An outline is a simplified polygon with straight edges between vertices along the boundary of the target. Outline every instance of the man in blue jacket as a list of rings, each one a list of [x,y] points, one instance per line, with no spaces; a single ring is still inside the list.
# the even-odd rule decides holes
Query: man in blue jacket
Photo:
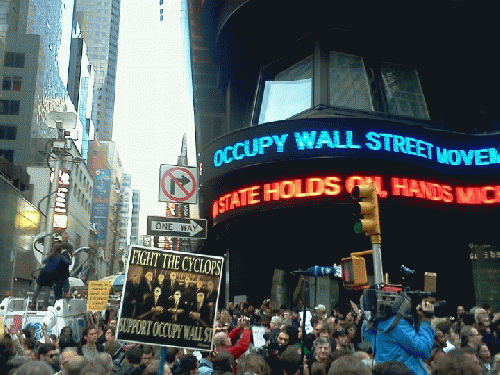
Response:
[[[403,363],[413,374],[420,375],[427,375],[426,365],[424,361],[430,357],[434,339],[434,332],[431,326],[430,321],[434,311],[434,307],[432,303],[424,301],[417,308],[417,313],[419,317],[418,324],[413,325],[406,319],[397,314],[387,319],[378,321],[373,327],[368,328],[365,320],[363,330],[366,339],[371,341],[375,362],[397,361]],[[394,325],[395,320],[398,323]]]

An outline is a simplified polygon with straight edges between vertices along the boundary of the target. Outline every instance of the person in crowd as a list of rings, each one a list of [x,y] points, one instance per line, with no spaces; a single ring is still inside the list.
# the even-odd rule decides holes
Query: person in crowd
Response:
[[[89,326],[83,331],[82,336],[78,350],[79,355],[83,355],[86,359],[90,360],[90,361],[94,359],[96,355],[104,350],[102,346],[97,344],[97,340],[98,336],[97,329],[93,326]]]
[[[316,315],[318,316],[319,320],[323,322],[326,321],[327,316],[326,311],[326,307],[322,304],[318,304],[314,309]]]
[[[203,351],[201,354],[201,358],[199,359],[198,372],[199,375],[212,375],[213,371],[212,354],[212,352],[208,351]]]
[[[282,319],[279,315],[273,315],[271,319],[269,324],[269,328],[266,331],[264,335],[264,339],[268,342],[272,343],[276,342],[276,340],[277,336],[280,331]]]
[[[62,247],[60,243],[54,243],[48,255],[43,261],[44,265],[37,278],[37,285],[30,304],[29,306],[33,311],[36,307],[36,303],[39,295],[44,290],[44,299],[42,307],[42,310],[47,308],[50,295],[50,289],[56,281],[63,277],[64,270],[71,262],[67,257],[62,255]]]
[[[54,371],[52,367],[44,361],[37,360],[33,360],[27,362],[22,365],[16,370],[15,369],[14,375],[53,375]]]
[[[213,375],[233,375],[237,373],[235,370],[236,365],[235,360],[233,356],[230,352],[226,351],[220,351],[214,355],[213,360],[213,366],[214,368]]]
[[[141,366],[144,370],[154,359],[155,355],[154,348],[150,345],[144,345],[143,350],[141,361]]]
[[[166,349],[165,362],[165,374],[168,375],[172,374],[172,369],[177,360],[181,357],[183,353],[182,352],[179,348],[175,347],[169,347]]]
[[[110,374],[113,370],[114,366],[112,358],[110,354],[105,352],[101,352],[96,355],[92,363],[100,366],[104,369],[105,373],[106,374]]]
[[[98,363],[94,363],[96,362],[94,360],[83,367],[80,371],[79,375],[107,375],[106,371],[103,366]]]
[[[68,375],[67,362],[72,358],[78,356],[77,350],[74,348],[69,347],[64,349],[63,349],[59,356],[59,365],[60,371],[55,374],[57,375]]]
[[[78,344],[74,341],[72,337],[67,335],[61,335],[57,341],[59,350],[61,352],[66,348],[73,348],[78,347]]]
[[[61,299],[65,293],[69,293],[70,288],[69,281],[70,274],[69,272],[69,268],[72,262],[73,252],[74,248],[69,242],[69,237],[67,232],[63,232],[61,236],[62,240],[60,244],[61,248],[61,255],[63,259],[59,270],[60,274],[59,277],[54,280],[53,288],[55,297],[55,300]]]
[[[485,372],[489,372],[490,371],[492,367],[491,358],[491,354],[489,349],[487,345],[483,343],[479,345],[477,355],[481,363],[484,368]]]
[[[58,352],[54,344],[50,343],[44,343],[39,346],[37,353],[38,360],[45,362],[51,366],[55,372],[60,371],[58,360]]]
[[[246,317],[240,317],[237,326],[227,334],[224,332],[220,332],[214,335],[213,344],[213,349],[214,355],[222,351],[228,351],[233,357],[236,360],[243,355],[250,345],[251,337],[250,320]],[[234,345],[231,343],[236,342]]]
[[[312,356],[308,363],[308,369],[310,373],[312,366],[315,362],[327,363],[326,362],[331,352],[331,343],[329,339],[325,337],[318,337],[314,342]]]
[[[160,360],[153,360],[143,371],[142,375],[157,375],[160,364]],[[165,366],[164,368],[163,375],[171,375],[170,369],[165,370]]]
[[[196,375],[198,367],[198,361],[196,357],[192,354],[186,354],[181,356],[178,361],[174,365],[171,370],[173,375]]]
[[[388,362],[377,363],[372,369],[372,374],[375,375],[413,375],[410,371],[403,363],[396,361],[386,361]]]
[[[485,373],[477,357],[474,353],[471,347],[468,348],[457,348],[451,351],[434,363],[430,373],[433,375],[457,375],[461,374],[474,375],[484,375]]]
[[[115,329],[110,327],[108,329],[107,327],[104,337],[105,339],[103,344],[105,344],[112,341],[116,341],[115,338]]]
[[[350,354],[348,355],[344,355],[339,358],[332,363],[328,372],[328,375],[371,375],[371,369],[354,355]]]
[[[461,347],[470,347],[476,351],[477,351],[482,341],[482,336],[475,327],[474,327],[470,325],[463,326],[460,332],[461,342]]]
[[[98,336],[96,344],[101,346],[105,343],[106,323],[104,319],[99,319],[99,320],[96,326],[95,327],[97,332],[97,336]]]
[[[125,353],[125,362],[119,370],[114,373],[117,375],[142,375],[144,369],[141,367],[141,363],[143,351],[139,345],[133,345],[128,347]]]
[[[14,345],[12,340],[9,337],[5,336],[0,338],[0,369],[5,369],[6,373],[10,370],[16,367],[22,363],[15,360]],[[26,358],[24,362],[30,359]]]
[[[269,365],[262,356],[256,353],[251,353],[244,356],[239,360],[238,365],[238,371],[237,375],[244,375],[249,373],[253,374],[264,375],[270,375],[272,370]],[[282,375],[282,370],[279,361],[273,369],[276,373]]]
[[[302,357],[300,351],[294,346],[288,346],[283,352],[280,356],[280,364],[283,371],[283,375],[294,375],[299,374],[302,366]]]
[[[427,375],[426,365],[424,361],[430,357],[434,341],[434,332],[431,326],[430,321],[434,312],[434,305],[430,302],[424,300],[417,308],[414,315],[415,319],[413,324],[406,318],[399,314],[394,315],[386,319],[379,321],[375,327],[368,328],[365,326],[364,332],[366,336],[371,342],[375,355],[375,360],[377,363],[395,360],[404,363],[415,375]]]
[[[104,351],[109,354],[112,358],[114,367],[116,368],[120,367],[125,357],[125,352],[124,348],[120,342],[116,340],[112,340],[110,341],[105,343],[104,346]]]
[[[337,351],[341,351],[354,352],[354,347],[351,341],[351,337],[346,329],[342,328],[338,328],[333,334],[335,347],[334,349]]]

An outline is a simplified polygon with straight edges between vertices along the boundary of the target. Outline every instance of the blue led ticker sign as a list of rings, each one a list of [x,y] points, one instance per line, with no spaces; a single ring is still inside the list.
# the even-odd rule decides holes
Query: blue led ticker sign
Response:
[[[247,166],[279,161],[332,157],[342,157],[387,160],[423,166],[446,174],[477,175],[490,175],[500,172],[500,134],[482,135],[463,134],[439,129],[426,128],[375,120],[335,118],[285,121],[265,124],[240,130],[218,139],[209,145],[201,154],[203,170],[202,180]]]

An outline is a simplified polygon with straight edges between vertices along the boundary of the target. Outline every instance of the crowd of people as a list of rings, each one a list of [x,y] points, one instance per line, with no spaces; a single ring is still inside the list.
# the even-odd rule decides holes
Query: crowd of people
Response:
[[[28,375],[151,375],[161,373],[165,375],[263,375],[412,374],[500,374],[500,313],[493,313],[489,306],[475,307],[467,311],[460,305],[453,316],[442,318],[433,318],[431,308],[415,309],[414,319],[405,317],[392,324],[393,319],[368,328],[366,316],[354,302],[327,314],[325,306],[319,305],[310,311],[305,325],[301,324],[301,310],[294,311],[286,308],[273,309],[267,299],[258,309],[245,303],[236,306],[232,304],[216,312],[212,350],[200,352],[179,348],[116,341],[117,320],[115,316],[86,328],[81,337],[75,337],[70,327],[64,327],[58,335],[44,335],[44,339],[37,343],[33,330],[27,329],[17,332],[6,332],[0,340],[0,374]],[[259,340],[255,337],[257,332],[265,332]]]

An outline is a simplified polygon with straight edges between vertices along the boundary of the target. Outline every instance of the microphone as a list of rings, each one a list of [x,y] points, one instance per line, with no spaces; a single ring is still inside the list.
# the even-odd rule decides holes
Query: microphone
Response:
[[[332,267],[324,266],[315,266],[311,267],[306,270],[300,270],[292,271],[291,274],[297,275],[320,276],[325,276],[332,275],[337,277],[341,277],[341,267],[337,265],[333,265]]]

